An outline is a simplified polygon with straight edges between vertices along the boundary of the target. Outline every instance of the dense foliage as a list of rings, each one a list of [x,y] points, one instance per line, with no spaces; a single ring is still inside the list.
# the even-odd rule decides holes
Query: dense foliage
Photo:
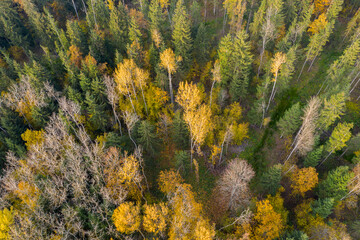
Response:
[[[360,0],[350,0],[83,0],[0,0],[0,239],[113,239],[259,239],[296,240],[319,239],[360,239],[360,138]]]

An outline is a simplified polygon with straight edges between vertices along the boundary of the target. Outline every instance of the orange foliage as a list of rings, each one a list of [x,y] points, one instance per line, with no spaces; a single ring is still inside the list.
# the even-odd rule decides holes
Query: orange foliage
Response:
[[[314,188],[318,182],[318,173],[317,173],[315,168],[311,167],[306,168],[298,169],[290,176],[291,183],[291,186],[293,190],[293,194],[299,194],[303,196],[308,191]]]

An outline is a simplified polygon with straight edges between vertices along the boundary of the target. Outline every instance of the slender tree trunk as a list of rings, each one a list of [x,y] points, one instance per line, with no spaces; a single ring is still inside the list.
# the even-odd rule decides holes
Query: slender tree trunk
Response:
[[[294,152],[297,148],[298,146],[298,141],[297,143],[294,147],[293,149],[288,156],[284,163],[288,161]]]
[[[226,131],[223,141],[221,145],[221,151],[219,161],[219,166],[222,162],[222,158],[224,145],[228,132],[229,131]]]
[[[77,16],[77,17],[79,21],[79,17],[78,13],[74,0],[72,0],[73,6]]]
[[[121,137],[123,135],[122,132],[122,128],[121,130],[122,127],[121,122],[116,113],[115,108],[113,105],[112,109],[113,107],[113,112],[115,119],[115,123],[116,121],[119,125],[119,129]]]
[[[214,80],[211,87],[210,96],[210,107],[211,109],[212,99],[212,93],[215,82]]]
[[[127,85],[126,83],[126,87],[128,94],[127,94],[129,98],[131,104],[135,114],[137,114],[133,103],[131,97],[130,92],[127,86]]]
[[[246,28],[246,33],[250,32],[249,31],[249,28],[250,22],[252,15],[252,9],[249,14]]]
[[[273,86],[271,94],[269,98],[269,100],[266,110],[267,112],[270,105],[270,103],[273,98],[274,93],[276,85],[278,72],[276,72],[275,80]]]
[[[3,128],[0,126],[0,130],[4,131],[6,133],[8,132]]]
[[[360,77],[356,83],[355,83],[354,87],[350,90],[349,94],[353,93],[352,92],[357,86],[360,81]]]
[[[142,91],[142,96],[144,103],[147,116],[148,116],[148,111],[146,101],[144,96],[143,89],[140,83],[141,93]]]
[[[321,162],[318,166],[318,167],[322,165],[328,158],[333,152],[333,149],[326,157],[322,162],[321,160]]]
[[[260,57],[260,61],[257,74],[257,78],[259,78],[260,72],[262,65],[263,57],[265,49],[266,43],[266,39],[264,35],[263,41],[261,53]]]
[[[204,21],[206,21],[207,13],[207,0],[204,0]]]
[[[86,5],[84,1],[85,0],[82,0],[83,5],[86,16],[87,16],[87,10]]]
[[[93,3],[93,0],[91,0],[91,2],[93,13],[94,20],[95,24],[96,30],[98,30],[98,27],[96,18],[95,11]]]
[[[302,74],[304,68],[308,60],[308,58],[305,59],[307,60],[305,60],[301,70],[298,77],[297,81],[299,81],[300,78]]]
[[[169,67],[168,69],[169,83],[169,89],[171,98],[171,102],[174,106],[174,98],[173,94],[172,81],[171,73]]]
[[[310,65],[308,69],[308,73],[310,71],[312,67],[315,60],[316,60],[317,56],[315,56]]]
[[[226,8],[224,12],[223,25],[223,31],[222,31],[224,35],[224,33],[227,19],[227,13]]]

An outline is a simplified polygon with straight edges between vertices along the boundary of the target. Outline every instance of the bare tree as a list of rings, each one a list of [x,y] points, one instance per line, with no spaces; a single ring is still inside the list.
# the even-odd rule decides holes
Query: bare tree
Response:
[[[221,204],[227,204],[227,208],[235,212],[240,207],[246,205],[250,199],[251,193],[249,187],[249,183],[255,175],[255,173],[251,165],[246,162],[248,161],[235,158],[228,164],[224,172],[219,180],[217,184],[218,185],[219,197],[222,199]]]

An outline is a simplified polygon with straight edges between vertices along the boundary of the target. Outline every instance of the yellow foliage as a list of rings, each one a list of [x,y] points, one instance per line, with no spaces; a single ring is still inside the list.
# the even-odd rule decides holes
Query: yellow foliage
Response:
[[[114,211],[113,216],[112,214],[112,219],[117,230],[122,233],[128,234],[133,233],[133,232],[138,230],[140,226],[140,208],[139,206],[135,206],[133,202],[127,202],[120,204]]]
[[[9,232],[11,225],[14,223],[13,210],[11,206],[10,210],[6,208],[5,208],[2,210],[0,210],[0,239],[2,240],[6,240],[10,239],[9,235],[8,231]]]
[[[70,57],[70,61],[71,63],[79,68],[81,67],[82,58],[82,54],[80,50],[77,46],[73,45],[72,45],[69,47],[68,54]]]
[[[216,145],[212,145],[211,150],[211,162],[214,166],[216,164],[217,156],[221,153],[221,149],[220,147]]]
[[[157,234],[159,233],[163,233],[166,229],[167,224],[166,222],[169,214],[169,210],[167,206],[163,203],[159,203],[161,204],[147,205],[147,203],[144,207],[144,211],[143,226],[146,232]]]
[[[249,123],[242,123],[234,125],[232,127],[233,136],[233,140],[235,144],[240,145],[244,139],[249,137],[248,134],[248,129]]]
[[[14,193],[21,199],[23,204],[27,205],[31,210],[34,210],[37,204],[37,201],[39,197],[39,190],[34,186],[24,181],[20,181],[18,184],[18,188]]]
[[[295,207],[295,209],[296,221],[299,228],[303,230],[307,233],[309,232],[311,228],[316,226],[325,224],[323,220],[320,216],[314,216],[312,213],[311,202],[312,204],[312,199],[308,199],[299,205]]]
[[[257,222],[253,230],[253,237],[252,239],[256,240],[273,239],[278,237],[284,228],[280,214],[275,211],[269,200],[265,199],[256,203],[256,212],[253,219]]]
[[[115,4],[113,0],[108,0],[108,7],[110,11],[114,10],[115,8]]]
[[[185,112],[189,111],[193,111],[201,104],[202,98],[202,94],[201,92],[196,85],[192,83],[188,84],[187,82],[181,82],[179,86],[178,92],[176,100],[183,109],[184,107]]]
[[[147,105],[149,112],[149,120],[154,120],[154,121],[158,119],[162,112],[161,110],[166,107],[165,105],[169,99],[168,93],[164,91],[160,88],[152,84],[150,84],[145,93],[145,97],[147,104]]]
[[[167,49],[161,53],[160,54],[160,66],[168,70],[169,74],[171,74],[175,72],[177,67],[176,62],[176,57],[172,49],[170,48]]]
[[[176,189],[177,185],[181,184],[183,181],[179,173],[172,170],[164,170],[166,171],[161,171],[159,177],[159,186],[161,191],[168,194],[174,192]]]
[[[286,61],[286,54],[285,54],[281,52],[277,52],[274,57],[272,63],[271,67],[271,71],[275,77],[274,81],[276,81],[278,73],[283,63],[284,64]]]
[[[331,0],[314,0],[314,14],[318,15],[319,14],[325,13],[326,10],[329,6],[331,2]]]
[[[25,144],[28,150],[33,146],[37,144],[42,144],[44,141],[44,130],[41,130],[39,131],[27,129],[22,135],[21,133],[21,137],[25,142]]]
[[[215,227],[214,225],[210,225],[209,222],[201,218],[196,224],[195,230],[194,233],[194,238],[192,239],[201,240],[210,240],[214,238],[215,234]]]
[[[275,196],[268,195],[267,198],[272,206],[273,206],[274,210],[281,215],[282,223],[285,226],[287,222],[288,214],[289,213],[287,209],[284,206],[284,199],[283,199],[280,194],[282,190],[283,192],[285,188],[281,187]]]
[[[318,173],[317,173],[315,168],[311,167],[307,167],[309,168],[304,168],[295,170],[290,176],[291,183],[291,187],[293,190],[292,194],[300,194],[302,197],[308,191],[314,188],[318,182]]]
[[[317,19],[312,22],[309,26],[308,32],[312,33],[310,34],[314,34],[318,33],[326,27],[327,23],[327,21],[325,13],[322,13]]]

